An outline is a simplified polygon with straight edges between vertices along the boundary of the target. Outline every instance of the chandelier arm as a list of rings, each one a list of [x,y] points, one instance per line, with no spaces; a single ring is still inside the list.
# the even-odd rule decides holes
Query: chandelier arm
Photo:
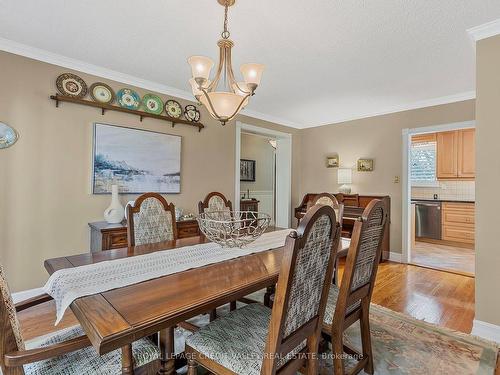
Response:
[[[209,104],[212,111],[216,117],[216,118],[220,120],[221,118],[220,116],[215,109],[206,90],[207,89],[202,88],[201,91],[202,91],[204,95],[207,100],[208,104]]]
[[[242,97],[242,99],[239,105],[233,114],[230,117],[229,116],[227,121],[229,121],[233,119],[238,113],[243,105],[243,103],[252,95],[250,94],[245,95],[247,96]]]
[[[233,85],[237,85],[237,84],[232,67],[232,58],[231,47],[226,47],[226,67],[227,75],[229,80],[228,85],[229,90],[234,93],[236,93],[235,89],[234,89]]]
[[[223,67],[225,63],[225,59],[223,47],[221,46],[220,45],[219,58],[219,63],[216,74],[212,82],[208,87],[207,89],[211,92],[216,90],[220,80]]]

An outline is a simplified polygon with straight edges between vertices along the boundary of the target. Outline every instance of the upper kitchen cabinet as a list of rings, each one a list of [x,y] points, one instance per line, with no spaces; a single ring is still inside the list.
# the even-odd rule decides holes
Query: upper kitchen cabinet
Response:
[[[437,133],[437,168],[436,173],[437,179],[443,179],[458,178],[458,131],[450,131],[448,132],[443,132]]]
[[[458,178],[475,178],[475,129],[465,129],[458,132]]]
[[[462,130],[450,131],[437,133],[436,142],[437,140],[437,169],[436,174],[438,180],[455,179],[466,179],[470,180],[475,178],[475,129],[464,129]]]

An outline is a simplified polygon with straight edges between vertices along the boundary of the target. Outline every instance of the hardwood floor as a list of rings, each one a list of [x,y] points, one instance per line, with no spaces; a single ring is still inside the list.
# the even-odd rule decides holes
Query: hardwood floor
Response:
[[[411,262],[414,264],[441,270],[447,270],[454,272],[462,273],[469,276],[473,276],[475,271],[475,249],[450,246],[419,241],[417,241],[414,246],[411,252]]]

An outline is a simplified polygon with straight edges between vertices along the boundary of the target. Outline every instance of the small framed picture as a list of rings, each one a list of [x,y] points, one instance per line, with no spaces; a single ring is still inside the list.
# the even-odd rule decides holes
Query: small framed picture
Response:
[[[338,155],[333,156],[327,157],[327,163],[326,163],[328,168],[338,168],[339,166],[339,159]]]
[[[357,171],[362,172],[370,172],[374,170],[374,160],[372,159],[358,159],[357,164]]]
[[[256,164],[255,160],[240,159],[240,181],[251,182],[255,182],[255,164]]]

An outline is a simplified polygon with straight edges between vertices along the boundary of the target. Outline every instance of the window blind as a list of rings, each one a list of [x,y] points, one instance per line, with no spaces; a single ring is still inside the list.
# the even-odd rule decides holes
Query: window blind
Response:
[[[436,142],[416,142],[412,143],[410,152],[411,180],[413,182],[432,182],[436,181]]]

